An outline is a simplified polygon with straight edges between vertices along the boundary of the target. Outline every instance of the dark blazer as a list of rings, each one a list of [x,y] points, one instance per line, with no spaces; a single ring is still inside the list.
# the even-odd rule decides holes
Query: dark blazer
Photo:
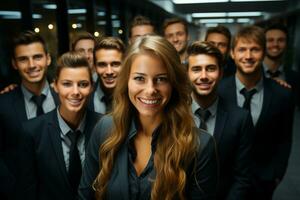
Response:
[[[3,161],[14,178],[17,179],[19,170],[18,167],[21,166],[17,163],[19,156],[19,147],[22,141],[20,141],[20,131],[21,123],[27,120],[24,98],[21,87],[16,87],[13,91],[0,95],[0,133],[2,141],[2,146],[0,150],[3,157]],[[58,98],[56,93],[50,87],[53,98],[57,106],[58,104]],[[3,183],[2,179],[0,179],[1,184],[7,185],[7,182]],[[0,171],[1,174],[5,172]]]
[[[187,190],[188,199],[215,199],[214,196],[216,191],[216,187],[218,175],[218,167],[216,157],[215,144],[213,138],[208,133],[202,132],[199,131],[200,145],[199,153],[197,156],[197,160],[195,166],[195,172],[194,176],[187,176],[187,181],[189,186]],[[99,148],[107,136],[112,126],[112,118],[104,116],[97,124],[92,134],[86,157],[86,160],[81,181],[79,188],[79,199],[85,199],[87,200],[94,199],[94,193],[91,186],[99,171]],[[108,185],[106,199],[122,199],[126,200],[129,199],[128,167],[128,137],[121,146],[115,159],[113,168]],[[131,123],[130,131],[136,131],[136,126]],[[150,194],[143,195],[143,199],[150,199]]]
[[[22,199],[35,200],[33,199],[46,200],[69,200],[73,200],[76,198],[74,193],[71,188],[69,181],[64,159],[57,115],[57,110],[54,110],[41,116],[23,123],[24,137],[24,144],[22,150],[22,171],[21,175],[22,183],[22,188],[19,193]],[[102,115],[91,111],[87,111],[85,128],[84,132],[85,140],[85,146],[87,146],[92,131],[96,123]]]
[[[253,148],[254,170],[255,175],[258,180],[267,181],[273,181],[276,179],[282,179],[286,171],[291,147],[294,105],[291,91],[279,85],[273,80],[266,78],[263,81],[264,92],[262,110],[255,126],[255,134],[253,142]],[[218,92],[226,101],[231,102],[237,105],[237,101],[235,79],[235,75],[222,80]]]
[[[220,164],[220,175],[219,186],[217,194],[218,199],[228,199],[232,200],[235,199],[239,200],[246,199],[251,185],[251,151],[252,141],[254,134],[254,129],[250,114],[245,110],[227,102],[223,99],[219,97],[219,102],[218,100],[216,119],[214,133],[214,137],[216,141],[218,152],[218,156]]]

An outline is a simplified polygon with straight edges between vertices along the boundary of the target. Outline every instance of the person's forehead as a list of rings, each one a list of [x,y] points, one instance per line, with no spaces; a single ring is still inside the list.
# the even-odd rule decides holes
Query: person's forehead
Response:
[[[283,31],[279,29],[271,29],[266,32],[266,37],[276,37],[274,36],[286,37],[286,33]]]
[[[228,39],[224,34],[220,33],[212,32],[214,33],[209,33],[207,37],[207,41],[217,41],[228,42]]]
[[[32,52],[39,53],[45,53],[45,50],[43,44],[39,42],[32,42],[34,43],[26,44],[21,44],[16,46],[15,50],[15,54],[19,54]]]
[[[77,41],[75,47],[75,49],[88,47],[92,47],[90,46],[94,47],[94,40],[90,39],[81,39]]]
[[[165,33],[171,32],[184,31],[185,33],[185,28],[184,24],[183,24],[179,22],[176,23],[175,23],[168,25],[165,29]]]

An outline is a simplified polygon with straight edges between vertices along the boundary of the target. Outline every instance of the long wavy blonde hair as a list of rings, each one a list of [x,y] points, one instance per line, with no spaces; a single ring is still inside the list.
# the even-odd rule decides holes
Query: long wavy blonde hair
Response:
[[[131,66],[137,55],[144,54],[153,54],[162,60],[167,70],[169,80],[172,87],[172,94],[170,99],[164,110],[163,118],[160,132],[154,157],[154,164],[156,176],[152,183],[151,200],[164,199],[168,200],[175,199],[185,199],[185,190],[187,182],[187,176],[186,172],[189,165],[193,162],[199,145],[199,141],[196,133],[193,128],[194,124],[190,107],[191,99],[190,94],[191,90],[185,68],[181,65],[179,56],[175,48],[166,40],[159,36],[147,36],[138,39],[130,46],[126,54],[114,93],[114,108],[112,112],[114,125],[111,133],[101,146],[99,152],[99,163],[100,171],[93,185],[96,192],[97,199],[105,199],[105,195],[116,155],[120,147],[124,142],[128,134],[130,123],[127,121],[137,115],[137,111],[129,99],[128,92],[128,83]]]

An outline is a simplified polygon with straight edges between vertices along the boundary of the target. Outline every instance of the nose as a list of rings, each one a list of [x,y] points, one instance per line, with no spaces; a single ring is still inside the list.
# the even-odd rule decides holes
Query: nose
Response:
[[[29,58],[29,63],[30,67],[34,67],[35,66],[34,59],[33,58]]]
[[[203,70],[201,70],[200,75],[200,79],[207,79],[207,73],[205,69]]]
[[[113,74],[113,70],[110,64],[107,66],[106,74]]]
[[[79,93],[79,89],[76,83],[75,85],[74,83],[73,88],[73,93],[74,95],[78,95]]]
[[[157,93],[157,90],[154,82],[153,81],[149,81],[147,85],[146,86],[146,91],[148,95],[151,95]]]
[[[249,50],[247,50],[245,54],[246,59],[251,59],[252,55],[251,51]]]

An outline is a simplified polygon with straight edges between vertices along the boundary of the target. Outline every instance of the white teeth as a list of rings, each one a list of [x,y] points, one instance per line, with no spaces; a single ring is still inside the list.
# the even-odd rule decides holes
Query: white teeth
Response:
[[[158,99],[152,100],[140,99],[141,101],[142,102],[146,104],[151,105],[159,104],[160,102],[160,100]]]
[[[69,102],[72,104],[79,104],[81,101],[82,100],[76,99],[69,99]]]

